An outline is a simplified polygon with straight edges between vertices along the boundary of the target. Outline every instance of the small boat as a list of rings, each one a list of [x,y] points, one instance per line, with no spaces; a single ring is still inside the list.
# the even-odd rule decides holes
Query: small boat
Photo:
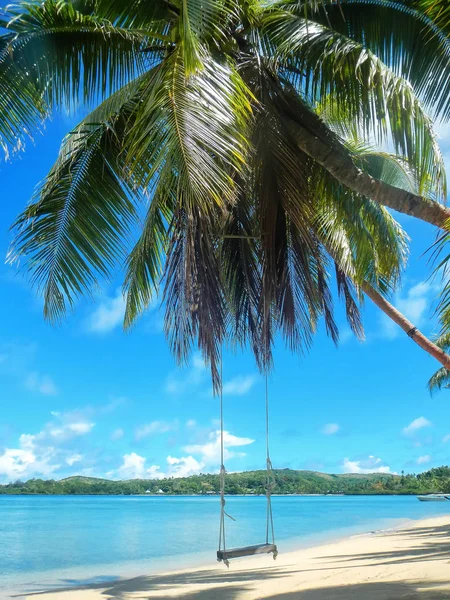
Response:
[[[428,495],[423,495],[417,496],[418,500],[423,502],[438,501],[446,501],[450,499],[450,498],[443,494],[426,494]]]

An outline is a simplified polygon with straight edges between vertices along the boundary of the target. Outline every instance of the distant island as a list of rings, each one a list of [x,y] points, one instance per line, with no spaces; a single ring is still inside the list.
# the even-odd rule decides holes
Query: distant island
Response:
[[[442,492],[450,494],[450,467],[444,466],[415,475],[369,474],[330,474],[311,471],[284,469],[274,471],[274,483],[272,491],[275,494],[335,494],[356,495],[369,494],[390,495],[397,494],[410,495]],[[31,479],[25,482],[19,481],[0,486],[0,495],[12,494],[29,495],[33,494],[52,495],[212,495],[219,493],[219,476],[215,474],[201,474],[183,478],[153,479],[139,479],[116,481],[92,477],[76,476],[58,480]],[[248,471],[228,474],[226,493],[232,495],[250,494],[254,495],[265,494],[265,471]]]

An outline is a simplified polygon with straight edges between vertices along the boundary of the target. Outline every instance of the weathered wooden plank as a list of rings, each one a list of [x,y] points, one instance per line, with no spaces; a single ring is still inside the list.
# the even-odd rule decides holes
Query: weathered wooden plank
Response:
[[[245,547],[228,549],[224,551],[220,550],[217,553],[217,561],[224,561],[236,558],[255,555],[259,554],[263,554],[274,553],[275,556],[278,553],[276,544],[258,544],[260,545],[247,546]]]

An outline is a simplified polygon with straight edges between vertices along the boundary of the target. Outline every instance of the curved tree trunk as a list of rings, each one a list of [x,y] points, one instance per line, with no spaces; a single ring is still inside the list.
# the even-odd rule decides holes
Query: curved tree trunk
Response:
[[[373,288],[367,282],[362,285],[364,293],[390,318],[419,346],[434,358],[440,362],[446,369],[450,370],[450,356],[441,349],[424,335],[401,313]]]
[[[347,149],[337,139],[317,115],[305,109],[305,114],[298,115],[300,120],[293,120],[290,114],[288,118],[292,125],[292,131],[296,141],[301,150],[320,164],[338,181],[350,189],[382,205],[429,223],[445,230],[450,229],[450,209],[439,203],[401,189],[383,182],[372,177],[357,167]],[[308,119],[310,123],[310,127],[306,125]]]

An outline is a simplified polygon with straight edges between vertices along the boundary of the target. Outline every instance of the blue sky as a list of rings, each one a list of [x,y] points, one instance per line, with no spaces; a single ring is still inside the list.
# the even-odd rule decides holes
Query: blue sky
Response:
[[[178,369],[166,345],[161,326],[161,315],[154,306],[130,333],[122,333],[123,301],[120,294],[121,275],[103,287],[93,300],[81,302],[58,329],[43,321],[41,301],[12,267],[0,263],[0,482],[33,477],[58,478],[78,474],[116,478],[178,476],[218,470],[218,400],[212,397],[208,373],[197,354],[188,368]],[[270,378],[272,453],[274,466],[335,472],[416,472],[450,462],[450,392],[444,391],[430,399],[425,383],[438,365],[369,304],[364,309],[366,343],[355,341],[341,317],[341,344],[337,350],[321,330],[308,357],[292,356],[278,341],[275,353],[275,370]],[[225,416],[228,471],[264,468],[264,383],[249,352],[224,357]],[[3,203],[0,219],[0,253],[5,257],[10,240],[9,227],[55,159],[61,139],[74,122],[62,115],[49,124],[45,133],[7,163],[0,163]],[[411,256],[402,289],[394,299],[396,306],[429,335],[437,332],[432,317],[437,285],[427,279],[431,268],[423,254],[434,239],[434,229],[401,216],[397,217],[411,237]],[[440,128],[441,146],[450,159],[450,128]]]

